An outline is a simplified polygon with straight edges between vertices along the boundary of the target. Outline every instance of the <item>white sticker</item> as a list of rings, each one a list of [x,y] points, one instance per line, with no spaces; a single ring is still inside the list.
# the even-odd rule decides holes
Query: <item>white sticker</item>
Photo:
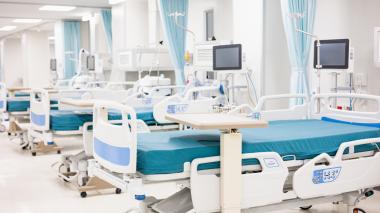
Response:
[[[278,161],[276,159],[272,158],[265,158],[264,160],[266,167],[270,168],[274,168],[279,167]]]

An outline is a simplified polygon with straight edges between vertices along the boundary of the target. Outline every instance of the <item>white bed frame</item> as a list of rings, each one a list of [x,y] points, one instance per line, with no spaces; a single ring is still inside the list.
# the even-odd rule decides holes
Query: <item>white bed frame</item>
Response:
[[[155,105],[153,112],[155,118],[157,122],[162,124],[173,123],[164,118],[167,113],[171,114],[182,113],[209,113],[213,112],[213,106],[219,105],[220,99],[220,95],[218,95],[211,97],[208,95],[203,95],[203,93],[219,93],[220,86],[205,86],[201,87],[194,87],[189,89],[183,94],[178,94],[171,97],[167,98],[160,102]]]
[[[83,179],[88,177],[88,167],[87,160],[92,159],[93,157],[93,138],[92,131],[88,127],[94,124],[88,122],[83,127],[83,144],[84,150],[74,155],[63,155],[62,160],[58,168],[58,176],[65,181],[73,183],[78,186],[81,193],[82,198],[87,196],[86,190],[90,187],[84,188],[79,187],[84,184]],[[185,86],[158,86],[150,88],[151,93],[138,92],[125,99],[121,104],[132,108],[145,107],[148,105],[153,105],[155,110],[159,110],[166,105],[157,103],[168,103],[168,101],[172,100],[172,96],[164,98],[157,95],[161,89],[168,90],[182,90]],[[179,126],[177,124],[165,123],[160,123],[156,125],[147,126],[142,120],[137,120],[137,133],[156,131],[179,130]],[[198,88],[193,88],[188,91],[187,96],[193,93],[200,92],[214,92],[217,87],[196,87]],[[191,104],[195,105],[199,102],[205,106],[205,96],[198,96],[199,99],[191,100]],[[209,110],[215,102],[216,98],[211,98],[212,102],[208,102],[210,105],[204,108],[205,112],[209,112]],[[121,121],[109,121],[114,124],[121,123]],[[98,189],[95,185],[91,187],[95,190]],[[184,102],[188,105],[189,101]],[[182,97],[180,94],[176,96]],[[191,99],[189,97],[185,100]],[[175,102],[179,104],[180,102]]]
[[[322,153],[313,159],[284,161],[277,153],[271,152],[244,154],[243,158],[259,159],[259,165],[244,166],[242,176],[243,183],[242,206],[245,212],[266,212],[283,209],[301,207],[308,207],[315,204],[330,202],[336,202],[346,204],[348,213],[353,212],[357,203],[362,199],[372,195],[372,188],[380,186],[380,173],[377,164],[380,159],[380,154],[377,150],[361,153],[354,153],[354,147],[365,144],[380,143],[380,137],[342,143],[335,157]],[[95,105],[94,137],[111,146],[130,150],[129,165],[121,165],[111,161],[103,155],[98,155],[94,149],[94,160],[89,161],[90,168],[89,173],[120,188],[136,199],[142,201],[139,207],[131,208],[131,211],[144,212],[149,208],[159,212],[172,212],[180,208],[182,212],[211,212],[220,211],[219,186],[220,179],[218,169],[198,171],[198,165],[213,162],[219,162],[219,157],[200,158],[184,164],[183,173],[145,176],[137,172],[136,167],[137,152],[136,123],[136,118],[134,110],[127,106],[114,103],[100,103]],[[270,111],[262,110],[266,100],[281,98],[300,98],[308,100],[304,95],[281,95],[262,98],[255,110],[250,107],[252,113],[260,113],[261,118],[270,120],[289,119],[294,115],[294,119],[304,119],[324,115],[339,115],[339,119],[380,123],[377,113],[371,114],[346,111],[332,113],[322,108],[322,113],[308,115],[311,107],[307,101],[303,105],[281,110],[275,110],[273,116]],[[161,201],[149,199],[143,187],[150,184],[157,184],[171,182],[181,185],[182,190]],[[126,115],[131,115],[130,119],[124,116],[122,126],[115,126],[109,122],[106,115],[107,109],[116,109],[122,111]],[[347,94],[326,94],[313,97],[312,104],[317,98],[346,97],[380,100],[374,96]],[[230,113],[236,113],[240,110],[249,108],[245,106],[235,109]],[[185,205],[179,206],[179,201]]]

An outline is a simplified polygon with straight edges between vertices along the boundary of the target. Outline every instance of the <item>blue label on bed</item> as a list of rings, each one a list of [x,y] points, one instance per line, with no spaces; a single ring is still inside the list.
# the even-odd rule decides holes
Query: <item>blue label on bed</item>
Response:
[[[260,120],[261,116],[261,113],[259,112],[254,112],[256,113],[252,113],[250,116],[251,118],[256,120]]]
[[[167,109],[167,113],[170,114],[182,113],[187,111],[188,105],[189,104],[174,104],[172,105],[168,105]]]
[[[334,167],[336,168],[323,169],[319,170],[315,170],[313,173],[313,183],[316,184],[321,184],[328,183],[336,181],[341,171],[341,167]]]

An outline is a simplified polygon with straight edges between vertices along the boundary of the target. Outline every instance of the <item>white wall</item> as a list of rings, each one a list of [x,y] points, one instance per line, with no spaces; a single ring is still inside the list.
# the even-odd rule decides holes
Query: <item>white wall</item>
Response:
[[[149,37],[148,28],[149,24],[148,17],[148,1],[144,1],[140,0],[136,1],[130,0],[120,4],[112,6],[112,25],[113,33],[112,31],[113,43],[113,54],[114,64],[118,64],[118,53],[128,48],[135,48],[139,46],[148,46]],[[125,74],[122,70],[118,70],[117,66],[114,66],[110,78],[111,81],[120,81],[121,79],[125,79]]]
[[[21,55],[22,51],[21,46],[21,42],[20,38],[8,38],[4,40],[3,53],[4,53],[3,58],[3,68],[4,74],[3,72],[4,80],[5,84],[9,87],[12,87],[23,86],[23,65]]]
[[[214,33],[217,40],[233,40],[233,9],[232,0],[189,0],[188,19],[188,28],[195,33],[196,37],[195,42],[197,43],[206,41],[205,24],[205,11],[212,9],[214,10]],[[186,44],[188,50],[193,52],[194,43],[193,41],[194,39],[192,35],[188,34]]]
[[[262,93],[262,78],[263,42],[263,0],[257,0],[253,1],[251,0],[233,0],[233,37],[234,43],[238,43],[242,44],[243,48],[243,52],[245,55],[245,66],[253,71],[253,77],[258,96]]]
[[[49,65],[50,53],[48,37],[50,32],[46,32],[42,31],[41,32],[33,31],[27,31],[22,34],[21,42],[23,67],[23,86],[37,88],[45,87],[49,86],[50,82],[50,72]]]
[[[282,94],[289,93],[290,89],[290,63],[288,55],[288,51],[285,34],[282,21],[281,8],[280,1],[276,0],[264,0],[264,33],[263,70],[263,85],[263,94],[265,95]]]

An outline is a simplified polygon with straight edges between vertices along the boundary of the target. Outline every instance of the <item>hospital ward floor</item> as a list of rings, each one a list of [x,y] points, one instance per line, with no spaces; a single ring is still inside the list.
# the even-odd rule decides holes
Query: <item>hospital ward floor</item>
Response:
[[[0,134],[0,213],[88,213],[122,213],[131,207],[138,205],[132,199],[128,199],[125,194],[115,195],[112,191],[89,193],[88,198],[81,198],[75,188],[62,181],[58,180],[56,170],[51,167],[54,163],[60,160],[60,155],[55,154],[41,155],[33,158],[30,153],[22,150],[16,144],[11,142],[6,134]],[[333,213],[346,212],[331,204],[313,206],[311,211],[301,211],[297,209],[276,211],[276,213],[298,213],[302,212],[321,213]],[[360,207],[364,209],[369,213],[380,213],[380,192],[376,195],[360,203]],[[80,142],[75,139],[71,139],[69,143],[59,143],[65,146],[63,153],[77,153],[80,147]],[[173,190],[174,186],[168,185],[159,190],[163,196]]]

